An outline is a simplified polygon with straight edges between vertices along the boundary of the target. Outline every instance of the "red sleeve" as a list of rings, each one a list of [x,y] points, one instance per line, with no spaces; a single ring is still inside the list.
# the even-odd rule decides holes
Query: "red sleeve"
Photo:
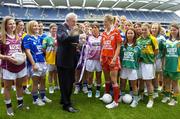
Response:
[[[122,39],[120,33],[118,29],[115,29],[116,35],[115,36],[116,42],[121,43],[122,41]]]

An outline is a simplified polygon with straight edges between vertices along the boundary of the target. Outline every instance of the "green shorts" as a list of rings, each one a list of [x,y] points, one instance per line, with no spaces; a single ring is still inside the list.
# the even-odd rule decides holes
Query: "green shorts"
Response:
[[[165,78],[170,78],[172,80],[180,80],[180,72],[173,72],[165,71],[164,69],[163,74]]]

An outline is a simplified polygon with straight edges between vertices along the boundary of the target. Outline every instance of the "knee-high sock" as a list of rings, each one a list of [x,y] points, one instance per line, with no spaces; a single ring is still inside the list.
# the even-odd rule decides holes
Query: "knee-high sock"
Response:
[[[105,85],[105,93],[109,93],[110,91],[110,82],[106,82]]]
[[[118,84],[114,84],[113,87],[114,99],[115,102],[118,103],[119,95],[119,89]]]

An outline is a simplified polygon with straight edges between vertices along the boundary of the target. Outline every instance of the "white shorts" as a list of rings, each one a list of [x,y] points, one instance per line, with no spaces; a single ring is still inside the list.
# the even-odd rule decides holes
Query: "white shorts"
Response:
[[[155,71],[157,72],[161,72],[162,70],[162,60],[160,59],[156,59],[155,64]]]
[[[92,72],[97,71],[98,72],[102,71],[102,67],[100,61],[96,60],[87,60],[86,63],[86,69],[88,72]]]
[[[31,77],[35,76],[39,77],[44,76],[46,75],[47,67],[46,63],[42,62],[44,63],[36,63],[36,65],[38,68],[38,70],[37,71],[33,71],[32,67],[31,69]]]
[[[133,69],[122,68],[121,73],[120,71],[120,76],[122,79],[133,80],[137,80],[138,78],[137,70]]]
[[[20,71],[21,72],[15,73],[11,72],[5,69],[2,69],[3,73],[3,80],[16,80],[18,78],[22,78],[26,76],[27,74],[27,67],[25,67],[25,68]]]
[[[47,65],[47,69],[49,72],[53,71],[57,71],[57,69],[56,65],[48,64]]]
[[[142,79],[145,80],[151,80],[155,78],[155,68],[154,64],[149,64],[141,63],[142,75]]]

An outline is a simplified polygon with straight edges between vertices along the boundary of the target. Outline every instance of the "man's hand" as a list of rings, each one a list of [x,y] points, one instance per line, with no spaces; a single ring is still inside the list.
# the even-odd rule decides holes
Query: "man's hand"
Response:
[[[79,37],[79,43],[81,44],[85,44],[86,42],[86,36],[87,38],[86,34],[80,34]]]

